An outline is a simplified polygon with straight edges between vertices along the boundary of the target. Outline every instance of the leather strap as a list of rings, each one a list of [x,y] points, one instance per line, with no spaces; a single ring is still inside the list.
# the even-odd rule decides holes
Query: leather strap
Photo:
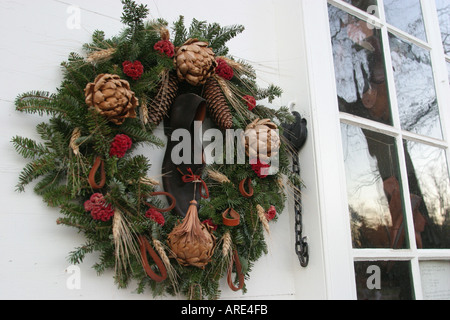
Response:
[[[176,200],[173,195],[170,194],[166,192],[153,192],[155,193],[151,193],[150,196],[157,196],[161,195],[166,196],[171,199],[171,203],[170,207],[163,209],[157,208],[154,206],[148,203],[146,203],[146,205],[153,209],[155,209],[160,212],[163,213],[171,211],[175,208],[176,204]]]
[[[101,189],[105,186],[106,182],[106,175],[104,165],[104,161],[99,155],[96,159],[92,168],[89,175],[89,181],[88,179],[90,186],[94,189]],[[100,167],[100,171],[101,179],[99,183],[96,182],[95,177],[96,174],[99,169]]]
[[[162,261],[150,244],[145,236],[140,236],[139,238],[141,257],[144,269],[149,277],[156,282],[162,282],[167,279],[167,270],[164,265]],[[156,264],[158,268],[161,273],[161,276],[157,275],[151,268],[148,262],[147,256],[147,252],[149,253]]]
[[[254,195],[254,191],[252,186],[252,182],[251,178],[246,178],[248,179],[244,179],[240,182],[239,189],[240,193],[246,198],[250,198]],[[247,182],[248,192],[245,189],[245,182]]]
[[[242,272],[242,266],[240,262],[237,250],[234,250],[233,256],[230,265],[228,269],[227,281],[230,288],[234,291],[238,291],[242,289],[243,289],[245,281],[244,275]],[[234,284],[232,280],[232,274],[233,264],[237,265],[236,266],[236,269],[239,281],[239,285],[237,288]]]
[[[234,227],[239,225],[240,223],[240,216],[234,209],[230,208],[225,211],[224,211],[222,215],[223,219],[224,226],[225,225],[230,227]],[[228,217],[231,216],[231,218]]]

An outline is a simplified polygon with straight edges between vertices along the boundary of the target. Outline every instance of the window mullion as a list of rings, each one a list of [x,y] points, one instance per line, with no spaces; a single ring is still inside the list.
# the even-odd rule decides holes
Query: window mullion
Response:
[[[405,156],[404,144],[403,135],[398,135],[396,143],[397,143],[399,164],[401,181],[402,181],[402,190],[404,211],[405,213],[404,221],[406,221],[406,226],[410,249],[417,254],[417,246],[415,236],[415,231],[413,217],[413,212],[410,199],[411,195],[409,188],[408,179],[408,175]]]
[[[416,246],[412,208],[410,200],[410,194],[408,182],[408,178],[402,132],[398,105],[397,92],[395,84],[395,80],[392,63],[388,29],[386,26],[382,26],[381,30],[384,56],[386,67],[386,72],[391,109],[393,124],[394,127],[398,133],[395,138],[398,152],[398,157],[402,190],[404,210],[406,225],[406,233],[408,237],[410,249],[414,251],[416,250]],[[386,19],[383,0],[379,1],[380,9],[379,7],[380,16],[384,19]]]
[[[427,36],[432,47],[433,48],[430,53],[433,69],[433,73],[436,90],[436,94],[438,101],[439,111],[441,118],[441,124],[444,140],[448,143],[450,136],[450,91],[448,81],[448,76],[446,56],[442,44],[441,34],[435,1],[421,0],[424,13],[424,20],[426,27]],[[450,151],[448,147],[446,148],[447,162],[449,169],[450,167]]]
[[[411,266],[412,284],[415,297],[415,300],[423,300],[423,292],[421,279],[420,268],[419,259],[416,257],[411,260]]]

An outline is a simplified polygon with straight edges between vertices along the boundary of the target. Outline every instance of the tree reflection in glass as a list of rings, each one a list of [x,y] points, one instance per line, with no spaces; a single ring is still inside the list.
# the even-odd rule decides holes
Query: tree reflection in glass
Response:
[[[436,4],[441,32],[442,40],[444,48],[445,53],[450,56],[450,1],[448,0],[436,0]]]
[[[417,248],[431,249],[450,248],[450,182],[446,156],[444,150],[416,142],[410,141],[404,141],[405,154],[408,174],[409,189],[412,195],[411,199],[416,237]]]
[[[392,125],[390,106],[386,78],[386,72],[381,39],[380,31],[369,24],[329,4],[330,27],[333,50],[336,80],[340,111],[386,124]]]
[[[386,15],[386,19],[388,23],[407,33],[416,37],[424,41],[427,41],[422,12],[420,0],[409,0],[405,1],[393,0],[384,0],[384,6]]]
[[[378,10],[373,11],[372,8],[377,5],[377,0],[343,0],[348,3],[349,3],[365,12],[369,12],[371,14],[375,14],[377,17],[378,15]]]
[[[435,138],[442,139],[442,133],[437,99],[431,63],[430,53],[426,50],[390,34],[389,36],[393,69],[397,94],[400,119],[402,129],[408,131]]]
[[[389,248],[402,249],[408,246],[405,236],[405,228],[401,186],[398,179],[399,175],[397,150],[394,138],[382,134],[341,123],[342,136],[346,173],[348,200],[351,221],[353,248]]]

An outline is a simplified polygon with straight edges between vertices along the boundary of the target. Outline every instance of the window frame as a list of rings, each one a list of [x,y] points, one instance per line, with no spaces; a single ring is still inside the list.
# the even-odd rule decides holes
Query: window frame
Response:
[[[434,1],[420,0],[422,8],[427,38],[427,43],[385,22],[384,0],[378,0],[379,18],[361,10],[341,0],[304,1],[302,6],[305,32],[304,37],[307,58],[310,104],[313,117],[312,127],[314,140],[318,182],[319,206],[324,238],[324,261],[326,269],[327,287],[327,296],[331,299],[357,299],[354,268],[354,261],[410,261],[414,299],[424,300],[420,272],[420,261],[450,261],[450,249],[417,249],[414,233],[414,225],[411,205],[409,201],[404,201],[408,236],[410,245],[410,249],[354,249],[352,245],[346,185],[343,150],[340,127],[342,123],[353,125],[385,134],[394,138],[397,145],[401,180],[403,181],[403,199],[409,199],[409,190],[403,143],[404,139],[421,143],[445,150],[448,168],[450,168],[450,88],[446,63],[450,61],[450,57],[445,55],[442,44],[438,18]],[[381,29],[384,56],[386,65],[388,89],[390,93],[393,123],[391,126],[345,113],[339,111],[335,78],[334,65],[328,16],[328,3],[364,20],[374,23]],[[432,63],[432,68],[439,108],[443,136],[442,140],[436,139],[405,131],[401,129],[397,98],[389,42],[389,32],[429,51]]]

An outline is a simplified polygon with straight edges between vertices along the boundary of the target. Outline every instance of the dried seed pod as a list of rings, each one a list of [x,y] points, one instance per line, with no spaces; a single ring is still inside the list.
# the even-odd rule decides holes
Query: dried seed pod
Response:
[[[257,119],[248,125],[242,139],[244,144],[247,155],[251,158],[258,158],[263,161],[268,161],[272,157],[278,154],[281,143],[279,133],[277,132],[278,126],[269,119]]]
[[[119,75],[107,74],[99,74],[93,83],[89,83],[85,88],[86,104],[91,107],[117,125],[121,125],[128,118],[136,118],[136,112],[135,110],[138,105],[138,101],[133,91],[131,91],[128,81],[120,79]]]
[[[211,230],[207,225],[201,223],[198,217],[197,206],[197,201],[191,201],[191,204],[185,218],[182,223],[175,227],[168,237],[168,243],[174,256],[181,265],[186,266],[193,266],[204,269],[211,260],[216,244],[216,239]]]
[[[184,80],[194,86],[203,85],[210,76],[214,73],[217,66],[217,63],[215,59],[215,55],[212,49],[208,47],[208,43],[200,41],[197,39],[188,39],[181,47],[177,48],[175,53],[174,62],[177,72],[178,77],[181,81]]]

